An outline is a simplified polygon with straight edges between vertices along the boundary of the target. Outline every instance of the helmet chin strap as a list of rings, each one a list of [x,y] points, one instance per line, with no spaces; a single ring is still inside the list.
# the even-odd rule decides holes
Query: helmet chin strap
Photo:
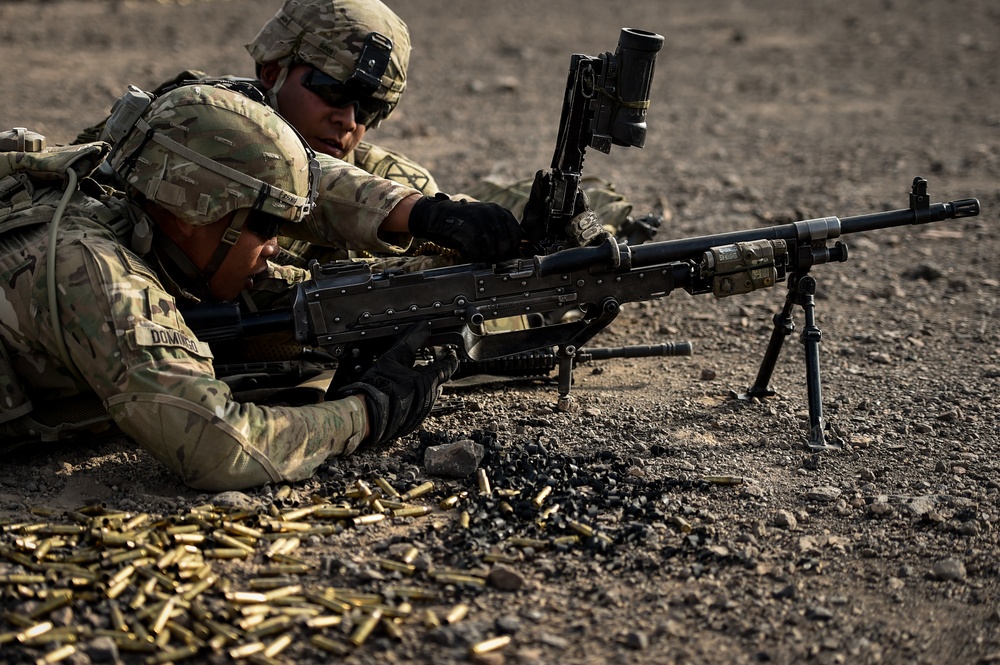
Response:
[[[194,295],[206,299],[211,299],[209,282],[224,261],[230,250],[235,244],[250,213],[250,208],[243,208],[236,211],[218,246],[204,269],[199,269],[181,248],[162,231],[154,235],[155,244],[162,257],[168,259],[184,278],[185,282],[184,287],[192,291]]]
[[[280,112],[277,96],[287,78],[292,64],[292,60],[289,56],[279,61],[280,69],[273,86],[266,91],[266,95],[269,105],[275,110]]]

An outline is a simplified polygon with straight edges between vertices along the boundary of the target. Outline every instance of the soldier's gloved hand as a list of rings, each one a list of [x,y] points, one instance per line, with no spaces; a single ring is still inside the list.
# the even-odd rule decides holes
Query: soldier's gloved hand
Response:
[[[415,367],[416,352],[427,344],[430,334],[429,325],[417,324],[410,328],[396,344],[384,354],[364,373],[359,381],[337,389],[335,397],[343,397],[360,394],[365,395],[369,418],[369,435],[365,442],[381,443],[403,436],[415,430],[429,413],[438,394],[439,387],[451,377],[458,368],[458,358],[454,349],[449,349],[444,355],[428,365]]]
[[[427,239],[440,245],[459,251],[464,259],[473,262],[490,262],[506,260],[517,255],[521,237],[521,230],[517,220],[510,211],[495,203],[477,202],[450,199],[446,194],[440,193],[433,197],[423,197],[417,200],[410,214],[409,229],[413,236]]]
[[[574,204],[573,217],[562,231],[564,238],[547,238],[549,196],[551,176],[550,172],[539,170],[535,175],[529,195],[522,214],[521,227],[526,241],[533,246],[544,240],[557,242],[569,247],[578,247],[601,244],[608,236],[596,215],[591,211],[585,194],[582,189],[578,189]]]

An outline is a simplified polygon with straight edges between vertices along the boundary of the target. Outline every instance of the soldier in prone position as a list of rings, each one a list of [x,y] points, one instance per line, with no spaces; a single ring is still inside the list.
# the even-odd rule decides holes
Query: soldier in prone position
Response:
[[[364,173],[339,161],[314,155],[290,126],[271,109],[229,89],[196,85],[177,88],[155,99],[112,153],[110,164],[124,185],[124,193],[103,187],[87,177],[107,154],[103,143],[33,152],[22,146],[18,152],[0,152],[0,234],[5,250],[0,258],[0,392],[0,445],[18,437],[55,438],[62,428],[42,426],[43,400],[92,393],[119,427],[192,487],[217,491],[306,478],[329,456],[350,454],[363,443],[388,441],[415,429],[430,410],[439,386],[458,366],[453,352],[424,367],[414,368],[415,353],[426,339],[425,330],[411,330],[355,384],[336,388],[323,403],[298,407],[269,407],[235,401],[227,385],[214,377],[212,351],[190,331],[178,309],[177,301],[226,301],[272,273],[278,230],[310,238],[311,210],[320,205],[349,218],[365,214],[385,224],[408,224],[422,200],[416,191]],[[305,272],[284,265],[282,275],[290,283],[306,278]],[[480,204],[472,203],[454,214],[482,212]]]

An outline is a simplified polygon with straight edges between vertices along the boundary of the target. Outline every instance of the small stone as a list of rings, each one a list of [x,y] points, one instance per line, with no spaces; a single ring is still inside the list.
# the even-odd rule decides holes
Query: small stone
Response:
[[[250,508],[253,504],[249,496],[244,493],[236,491],[226,491],[215,495],[212,502],[217,506],[223,507],[246,508]]]
[[[774,523],[777,527],[789,530],[793,530],[797,528],[798,522],[794,515],[790,512],[786,510],[780,510],[775,514]]]
[[[819,606],[815,606],[808,609],[806,613],[806,617],[815,621],[828,621],[834,618],[833,612],[827,608]]]
[[[424,462],[425,469],[428,474],[450,477],[467,477],[472,475],[477,469],[485,454],[485,450],[482,445],[470,440],[464,440],[451,443],[428,447],[425,453]]]
[[[809,490],[805,495],[806,500],[826,503],[830,503],[836,501],[841,496],[842,492],[839,488],[824,486],[820,486]]]
[[[519,589],[524,585],[525,579],[518,571],[508,566],[501,564],[495,564],[489,574],[486,580],[494,587],[503,591],[515,591]]]
[[[116,642],[109,637],[96,637],[85,645],[85,651],[90,660],[95,663],[117,663],[119,659],[119,651]]]
[[[931,574],[934,579],[945,581],[961,581],[966,579],[967,573],[964,565],[960,560],[953,558],[946,558],[936,563],[932,569]]]
[[[630,631],[625,635],[624,642],[625,646],[634,650],[644,650],[648,648],[649,644],[649,638],[643,631]]]
[[[708,368],[702,368],[700,378],[704,381],[711,381],[716,379],[717,375],[716,371],[712,369]]]
[[[563,650],[570,646],[569,640],[559,636],[543,632],[538,637],[538,641],[542,642],[542,643],[555,648]]]

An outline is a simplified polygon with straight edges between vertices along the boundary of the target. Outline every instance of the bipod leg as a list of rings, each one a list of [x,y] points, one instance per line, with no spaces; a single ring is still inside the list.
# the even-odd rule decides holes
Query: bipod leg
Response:
[[[773,316],[774,327],[764,356],[761,362],[754,384],[744,393],[737,395],[737,399],[742,400],[772,396],[776,393],[770,388],[770,381],[785,339],[794,332],[795,326],[792,316],[793,307],[798,303],[798,279],[794,276],[789,276],[788,289],[785,303],[781,311]]]
[[[815,306],[816,280],[807,275],[800,278],[798,283],[799,303],[803,309],[805,317],[805,323],[801,336],[801,341],[804,345],[806,366],[809,415],[809,434],[807,444],[811,450],[838,449],[840,446],[830,445],[825,442],[819,355],[819,346],[822,336],[821,330],[817,327],[815,319]]]
[[[570,393],[572,382],[573,364],[576,354],[576,347],[572,345],[560,345],[557,349],[556,353],[558,361],[558,387],[559,395],[557,405],[557,410],[563,412],[568,412],[574,410],[575,404]]]

